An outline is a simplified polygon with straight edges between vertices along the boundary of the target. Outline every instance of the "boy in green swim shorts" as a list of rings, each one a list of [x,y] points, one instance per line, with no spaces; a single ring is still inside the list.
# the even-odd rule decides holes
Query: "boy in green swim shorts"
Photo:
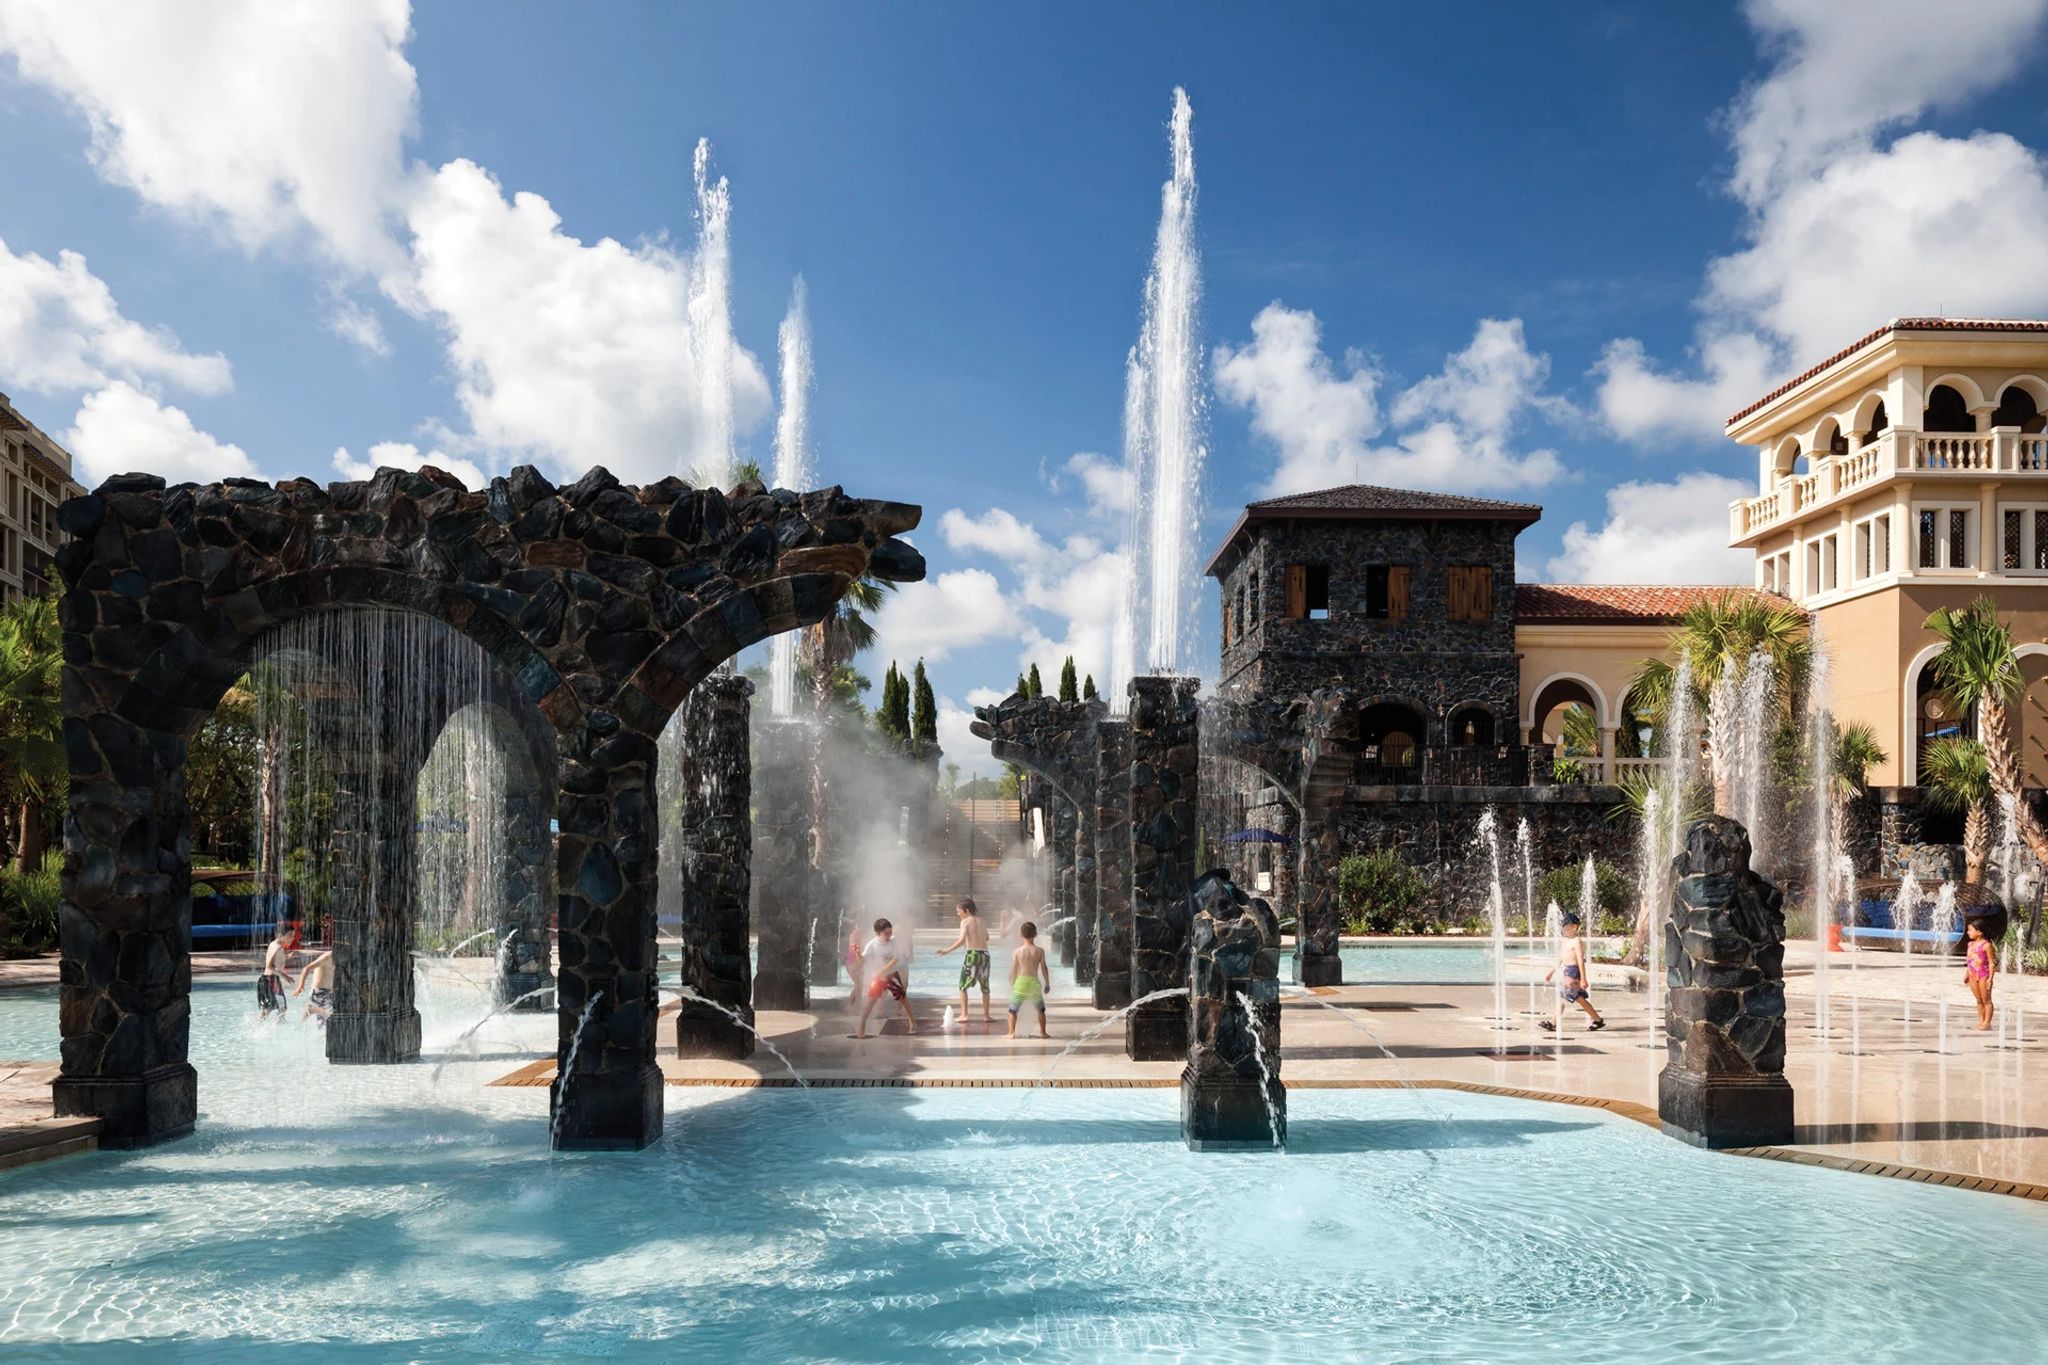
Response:
[[[964,1028],[968,1015],[968,993],[971,986],[978,984],[981,993],[985,1026],[990,1023],[990,989],[991,961],[988,930],[980,919],[975,901],[968,897],[960,900],[956,907],[960,930],[956,939],[938,954],[944,956],[959,948],[966,948],[958,982],[961,1022]]]
[[[1023,942],[1013,955],[1010,972],[1011,988],[1008,1037],[1015,1039],[1019,1012],[1028,1005],[1035,1005],[1038,1013],[1039,1037],[1050,1038],[1046,1023],[1045,995],[1050,986],[1049,968],[1044,950],[1036,945],[1036,925],[1028,919],[1019,927]]]

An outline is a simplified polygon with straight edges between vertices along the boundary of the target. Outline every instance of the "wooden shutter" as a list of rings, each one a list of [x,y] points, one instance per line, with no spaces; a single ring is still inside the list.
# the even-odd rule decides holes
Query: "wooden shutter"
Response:
[[[1400,621],[1407,619],[1409,610],[1410,588],[1410,569],[1403,564],[1387,568],[1387,620]]]
[[[1307,568],[1303,565],[1288,565],[1285,572],[1285,614],[1290,619],[1301,619],[1307,616]]]
[[[1471,619],[1481,621],[1490,620],[1493,613],[1491,588],[1492,584],[1490,567],[1480,566],[1469,570],[1471,582],[1468,601],[1472,612]]]
[[[1446,614],[1448,621],[1462,621],[1468,619],[1470,592],[1468,571],[1462,567],[1448,567],[1446,574],[1447,601]]]

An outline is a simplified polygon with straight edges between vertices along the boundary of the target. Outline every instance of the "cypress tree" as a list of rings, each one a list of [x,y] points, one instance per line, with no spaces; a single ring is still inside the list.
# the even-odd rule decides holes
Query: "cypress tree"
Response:
[[[1073,658],[1070,654],[1064,661],[1060,678],[1058,698],[1061,702],[1074,702],[1079,700],[1075,663]]]
[[[1017,679],[1014,691],[1018,694],[1028,697],[1030,694],[1027,680],[1024,674],[1020,672]]]
[[[915,698],[913,751],[921,755],[937,751],[937,719],[935,695],[927,677],[923,662],[921,658],[916,664],[914,676]]]
[[[1082,691],[1082,695],[1085,700],[1099,700],[1099,694],[1091,672],[1085,678]]]
[[[1033,699],[1043,698],[1043,686],[1038,667],[1034,661],[1029,670],[1027,696]]]

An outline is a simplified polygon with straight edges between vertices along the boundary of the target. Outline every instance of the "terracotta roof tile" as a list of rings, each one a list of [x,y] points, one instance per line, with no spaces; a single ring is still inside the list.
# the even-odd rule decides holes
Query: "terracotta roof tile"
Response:
[[[1986,319],[1909,317],[1893,319],[1729,416],[1723,426],[1732,425],[1876,341],[1896,331],[1947,331],[2048,333],[2048,321],[2013,319]]]
[[[1464,514],[1499,513],[1510,516],[1540,515],[1541,508],[1536,505],[1374,485],[1356,484],[1282,496],[1248,504],[1246,509],[1282,513],[1294,510],[1343,512],[1444,513]]]
[[[1664,586],[1654,585],[1524,583],[1515,588],[1515,611],[1517,624],[1610,624],[1621,625],[1676,624],[1687,610],[1701,601],[1729,596],[1766,598],[1780,604],[1784,599],[1751,588],[1725,585]]]

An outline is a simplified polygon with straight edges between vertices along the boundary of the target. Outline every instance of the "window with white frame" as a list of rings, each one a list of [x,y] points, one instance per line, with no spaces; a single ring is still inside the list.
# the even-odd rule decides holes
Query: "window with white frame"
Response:
[[[1853,581],[1862,582],[1888,574],[1891,568],[1891,514],[1887,512],[1867,517],[1853,524]]]
[[[2048,571],[2048,504],[2018,504],[2002,503],[2000,507],[2000,564],[2004,571],[2027,574]]]
[[[1820,572],[1818,582],[1818,592],[1833,592],[1839,585],[1839,547],[1840,539],[1838,533],[1830,533],[1820,538]]]
[[[1973,546],[1977,508],[1974,504],[1915,504],[1916,566],[1923,570],[1966,569],[1974,566]]]

